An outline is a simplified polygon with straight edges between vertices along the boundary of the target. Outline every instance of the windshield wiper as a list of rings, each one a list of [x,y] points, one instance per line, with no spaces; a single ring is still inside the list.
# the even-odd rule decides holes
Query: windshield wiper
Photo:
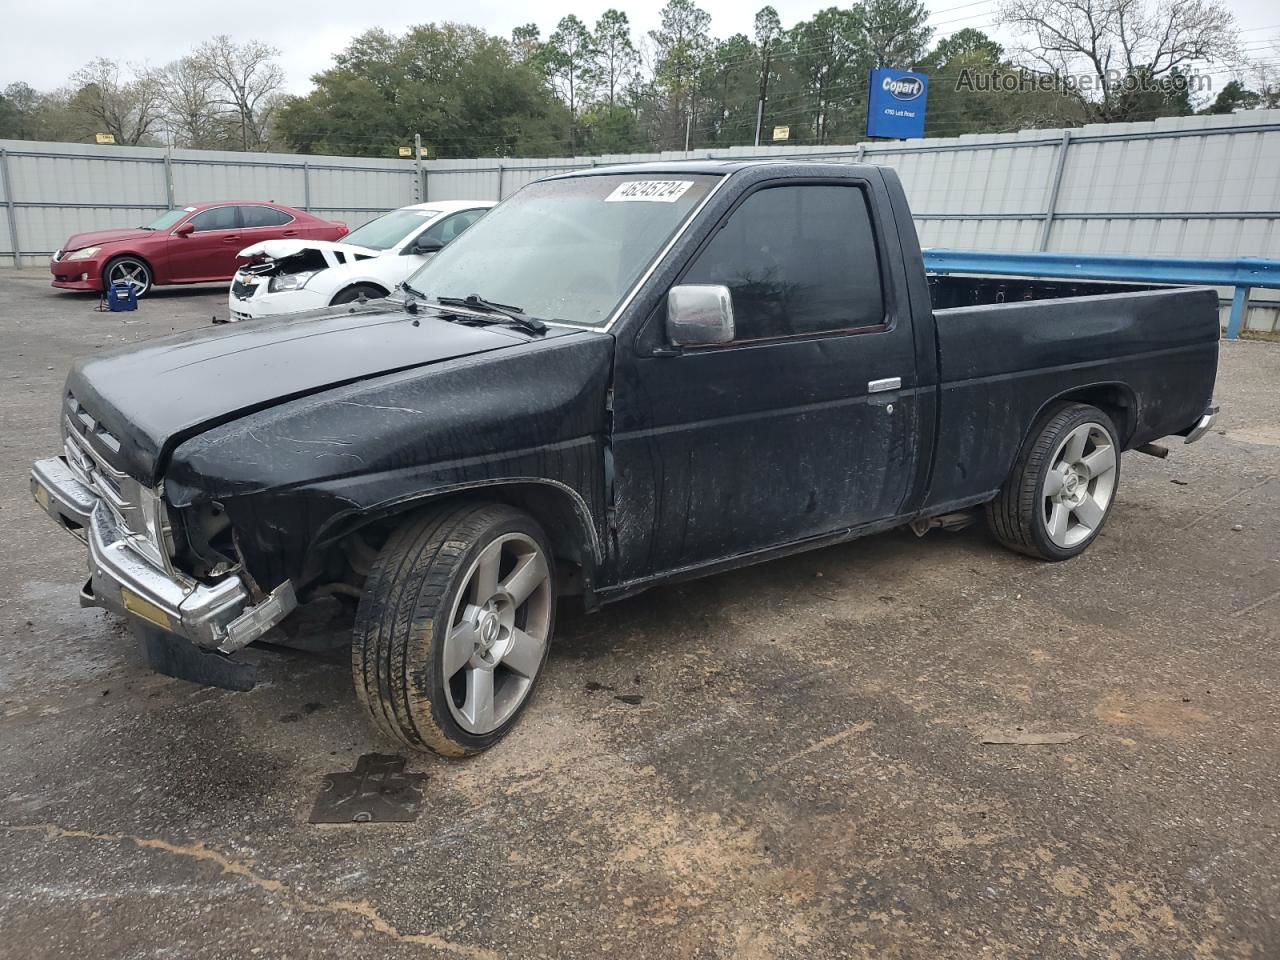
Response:
[[[433,303],[448,307],[465,308],[503,318],[511,325],[532,334],[544,334],[548,328],[542,320],[524,313],[520,308],[490,301],[473,294],[463,298],[449,297],[438,297]]]
[[[426,294],[416,288],[406,280],[402,280],[396,285],[410,296],[419,298],[419,300],[426,300]]]
[[[402,280],[396,284],[396,289],[404,293],[404,308],[412,314],[416,314],[417,310],[417,301],[426,300],[426,294],[415,287],[406,280]]]

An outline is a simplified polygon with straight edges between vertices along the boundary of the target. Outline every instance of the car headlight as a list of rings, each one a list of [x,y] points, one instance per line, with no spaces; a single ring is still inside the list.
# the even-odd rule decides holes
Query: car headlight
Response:
[[[98,246],[90,246],[73,252],[66,255],[64,259],[70,261],[75,261],[87,259],[92,257],[102,249]]]
[[[272,293],[277,292],[300,289],[304,288],[306,284],[318,271],[306,271],[297,273],[280,275],[272,277],[269,282],[268,291]]]

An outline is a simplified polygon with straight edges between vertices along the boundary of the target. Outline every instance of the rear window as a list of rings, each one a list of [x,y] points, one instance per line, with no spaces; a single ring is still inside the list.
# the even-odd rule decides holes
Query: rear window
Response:
[[[291,222],[294,218],[290,215],[274,208],[262,206],[241,206],[242,227],[247,228],[254,228],[282,226]]]

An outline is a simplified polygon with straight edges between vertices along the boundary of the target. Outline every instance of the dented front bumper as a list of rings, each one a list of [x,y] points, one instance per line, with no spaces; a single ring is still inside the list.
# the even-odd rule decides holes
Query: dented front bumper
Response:
[[[231,574],[213,583],[203,583],[158,567],[134,546],[135,535],[124,527],[105,501],[76,477],[62,457],[35,462],[30,476],[33,498],[56,522],[87,545],[90,576],[80,595],[81,605],[101,607],[181,637],[206,650],[231,653],[256,640],[287,616],[298,604],[289,580],[255,605],[249,590],[239,575]]]

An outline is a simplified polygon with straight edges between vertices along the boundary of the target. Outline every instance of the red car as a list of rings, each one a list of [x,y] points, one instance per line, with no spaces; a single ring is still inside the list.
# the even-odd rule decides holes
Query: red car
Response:
[[[237,268],[237,252],[257,242],[281,238],[299,238],[336,241],[349,231],[343,223],[323,220],[296,209],[273,203],[247,202],[199,204],[167,211],[148,224],[139,228],[96,231],[73,235],[50,261],[54,288],[98,292],[121,280],[130,284],[140,298],[155,285],[193,283],[231,280]]]

